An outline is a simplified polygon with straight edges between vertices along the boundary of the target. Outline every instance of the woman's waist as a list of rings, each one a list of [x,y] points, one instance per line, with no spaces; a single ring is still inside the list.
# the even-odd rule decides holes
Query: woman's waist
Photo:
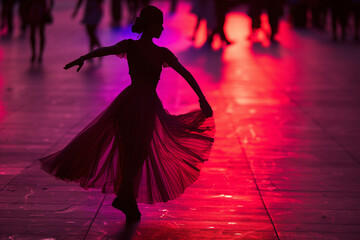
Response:
[[[138,77],[131,75],[131,85],[142,87],[145,87],[156,88],[157,85],[159,80],[155,78],[146,77],[140,76]]]
[[[152,95],[156,94],[156,85],[148,83],[134,82],[133,81],[129,87],[133,89],[132,91],[138,92],[138,93],[140,92],[145,95]]]

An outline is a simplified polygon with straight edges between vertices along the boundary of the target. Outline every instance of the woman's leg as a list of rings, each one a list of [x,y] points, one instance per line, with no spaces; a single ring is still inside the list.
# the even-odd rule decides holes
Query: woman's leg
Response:
[[[122,198],[126,198],[131,200],[135,200],[138,196],[139,185],[140,181],[141,171],[145,160],[149,154],[154,125],[152,121],[150,121],[151,117],[148,115],[144,114],[143,119],[147,119],[148,122],[143,124],[143,126],[131,127],[128,129],[124,129],[121,134],[124,140],[121,144],[120,148],[123,149],[123,160],[122,174],[122,179],[119,190],[117,195]]]
[[[128,113],[135,116],[132,120],[132,124],[127,124],[127,126],[120,125],[117,134],[120,138],[118,142],[119,153],[121,154],[119,161],[121,172],[120,186],[116,194],[117,196],[113,203],[114,207],[118,206],[117,208],[124,212],[129,220],[139,220],[141,215],[138,208],[136,200],[138,195],[141,177],[144,161],[149,155],[151,148],[151,142],[153,135],[153,131],[155,123],[155,109],[144,109],[140,114],[138,110],[134,109],[135,111]],[[134,106],[134,108],[140,108],[141,104],[138,106]]]
[[[44,48],[45,46],[45,26],[44,24],[40,24],[39,27],[40,44],[40,49],[38,62],[41,63],[42,61]]]
[[[89,39],[90,51],[92,51],[95,47],[95,46],[99,47],[101,46],[98,39],[96,35],[96,29],[97,25],[86,25],[86,28]]]
[[[34,61],[36,57],[36,35],[35,37],[36,26],[35,24],[31,24],[30,29],[30,42],[32,53],[31,62],[35,62]]]
[[[141,216],[136,200],[139,187],[141,172],[144,161],[146,156],[141,155],[142,149],[135,150],[137,144],[131,144],[130,142],[123,145],[125,152],[123,156],[124,160],[122,168],[122,176],[120,186],[116,195],[117,195],[112,204],[112,206],[122,211],[126,216],[126,221],[136,221],[140,220]]]
[[[277,33],[278,33],[279,21],[279,16],[275,13],[274,13],[271,11],[269,11],[268,16],[269,24],[271,29],[270,40],[272,41],[276,40],[274,38]]]
[[[94,25],[93,36],[94,34],[94,43],[97,47],[101,47],[101,46],[97,33],[97,29],[98,25]]]
[[[21,28],[22,34],[26,34],[25,33],[27,26],[27,0],[20,0],[19,7],[19,13],[21,20]]]
[[[227,38],[224,31],[224,30],[226,15],[224,11],[219,18],[219,33],[220,39],[224,42],[229,45],[230,44],[232,43],[227,39]]]
[[[91,25],[86,25],[86,31],[88,36],[89,42],[89,47],[90,51],[92,51],[94,47],[93,42],[92,29]]]

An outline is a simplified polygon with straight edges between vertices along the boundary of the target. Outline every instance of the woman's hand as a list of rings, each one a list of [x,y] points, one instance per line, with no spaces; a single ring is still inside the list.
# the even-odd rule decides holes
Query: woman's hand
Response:
[[[65,65],[64,69],[66,70],[74,66],[78,65],[77,73],[78,71],[79,73],[79,71],[83,65],[84,63],[84,61],[81,57]]]
[[[200,104],[200,107],[202,111],[205,115],[208,118],[213,116],[213,112],[211,107],[205,98],[199,100]]]

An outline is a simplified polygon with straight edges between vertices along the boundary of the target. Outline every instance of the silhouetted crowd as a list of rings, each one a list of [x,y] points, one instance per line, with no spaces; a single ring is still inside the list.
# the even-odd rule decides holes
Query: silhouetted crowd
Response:
[[[341,39],[345,40],[347,36],[347,31],[350,25],[353,27],[354,39],[359,41],[360,5],[360,0],[191,0],[192,7],[191,11],[197,18],[192,38],[194,40],[196,36],[200,22],[203,20],[207,22],[207,43],[212,44],[215,35],[219,36],[223,44],[231,44],[231,41],[227,38],[224,28],[227,13],[239,4],[245,4],[249,7],[247,13],[251,20],[251,29],[249,39],[253,37],[259,29],[262,29],[262,14],[266,12],[271,31],[266,33],[270,41],[275,41],[275,37],[279,30],[279,21],[286,11],[283,10],[288,8],[288,21],[296,28],[305,28],[312,27],[323,30],[327,28],[328,16],[330,13],[332,34],[334,41],[338,40],[338,28],[340,25],[341,33]],[[0,35],[11,36],[13,32],[13,28],[14,9],[18,9],[18,13],[21,24],[20,28],[23,36],[27,28],[30,28],[30,42],[32,50],[31,63],[37,58],[39,63],[41,63],[45,41],[45,26],[52,23],[52,9],[54,4],[54,0],[0,0],[1,4],[1,14]],[[84,14],[81,22],[84,24],[89,41],[90,50],[101,46],[97,33],[97,27],[103,15],[103,8],[104,2],[109,4],[111,16],[111,26],[115,28],[120,27],[122,22],[130,23],[134,21],[139,10],[145,6],[151,4],[151,0],[78,0],[73,13],[72,17],[75,18],[80,7],[84,6]],[[170,4],[170,12],[173,13],[176,11],[178,0],[167,0]],[[124,19],[123,12],[125,6],[128,19]],[[36,51],[37,43],[37,34],[39,41],[39,52]]]
[[[21,23],[21,32],[24,37],[27,28],[30,28],[30,42],[32,51],[31,60],[32,64],[37,59],[38,63],[41,63],[45,44],[45,26],[53,22],[53,18],[52,11],[54,3],[54,0],[0,0],[1,5],[0,36],[5,36],[9,37],[13,34],[14,11],[17,7]],[[78,0],[73,11],[72,18],[76,17],[79,10],[83,5],[84,9],[84,14],[81,23],[85,26],[86,34],[88,35],[90,51],[96,47],[101,47],[100,41],[97,35],[97,28],[103,16],[103,10],[104,0]],[[108,0],[111,9],[112,27],[116,28],[121,26],[122,20],[126,20],[122,14],[123,12],[123,6],[127,8],[129,20],[127,19],[129,23],[133,22],[139,10],[145,6],[150,4],[150,0]],[[178,0],[169,0],[170,4],[170,12],[175,12]]]
[[[327,15],[330,11],[331,17],[331,26],[333,38],[335,41],[338,39],[337,32],[337,27],[340,26],[341,30],[341,38],[345,41],[347,33],[347,28],[350,24],[354,29],[354,38],[357,42],[359,39],[360,7],[360,0],[288,0],[290,13],[290,20],[294,27],[300,28],[304,28],[308,27],[310,22],[312,27],[323,30],[326,28],[327,21]],[[349,21],[352,18],[354,22],[351,25]],[[312,17],[309,20],[309,14]]]
[[[192,38],[194,40],[201,20],[207,21],[208,41],[210,44],[214,34],[218,34],[223,42],[227,44],[231,43],[226,37],[223,29],[226,15],[231,9],[239,4],[245,4],[249,7],[247,13],[251,20],[251,34],[249,35],[250,40],[261,27],[261,15],[265,12],[267,15],[271,31],[267,34],[270,41],[274,41],[279,29],[279,21],[286,11],[283,10],[288,9],[288,21],[296,28],[305,28],[312,27],[318,29],[325,30],[328,16],[330,13],[332,34],[335,41],[338,39],[338,29],[339,25],[341,29],[341,38],[345,41],[347,34],[347,30],[349,26],[353,26],[354,40],[359,41],[360,7],[360,0],[192,0],[193,7],[191,12],[197,16],[197,21]],[[350,19],[354,19],[351,24]]]

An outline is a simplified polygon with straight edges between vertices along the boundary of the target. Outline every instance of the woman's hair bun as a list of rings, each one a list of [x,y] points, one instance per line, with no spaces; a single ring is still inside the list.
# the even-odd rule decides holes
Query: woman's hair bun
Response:
[[[147,6],[143,8],[140,13],[140,17],[136,17],[135,22],[131,28],[132,32],[137,33],[143,33],[146,29],[150,23],[155,22],[163,21],[163,15],[162,11],[158,8],[153,6]]]
[[[131,30],[132,32],[137,33],[142,33],[144,31],[145,27],[143,21],[140,19],[142,18],[136,17],[135,22],[132,27]]]

